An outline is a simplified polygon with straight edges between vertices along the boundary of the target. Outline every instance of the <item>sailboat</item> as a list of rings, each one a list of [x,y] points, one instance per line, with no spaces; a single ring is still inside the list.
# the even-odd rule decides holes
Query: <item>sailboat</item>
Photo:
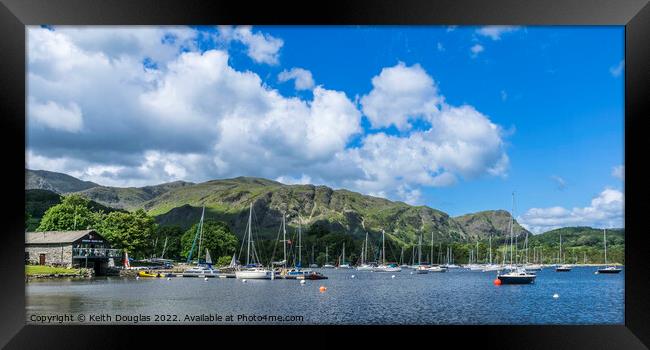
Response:
[[[341,259],[339,266],[338,266],[339,268],[350,269],[352,268],[349,264],[345,262],[345,242],[343,242],[342,258]]]
[[[257,254],[255,252],[255,247],[252,238],[252,202],[250,205],[247,235],[246,237],[247,249],[246,263],[245,267],[235,272],[235,277],[238,279],[271,279],[275,277],[274,272],[268,269],[259,266],[259,262],[255,262]]]
[[[184,270],[182,274],[183,277],[217,277],[219,273],[211,267],[212,262],[207,248],[205,248],[206,253],[206,257],[205,264],[201,264],[201,250],[203,227],[204,222],[205,206],[203,206],[202,213],[193,242],[191,249],[188,255],[187,262],[189,263],[191,260],[195,245],[198,238],[198,246],[197,250],[198,254],[197,259],[197,265],[191,268]]]
[[[427,267],[422,265],[421,262],[422,248],[421,250],[422,240],[422,234],[420,234],[418,246],[418,265],[415,272],[418,274],[427,274],[429,271]]]
[[[560,239],[559,254],[558,259],[561,264],[561,265],[556,267],[556,272],[570,272],[572,268],[571,265],[565,264],[562,262],[564,261],[562,253],[562,237],[560,233]]]
[[[239,267],[236,259],[236,255],[234,253],[233,255],[230,262],[228,266],[220,268],[219,271],[219,277],[222,278],[234,278],[236,277],[235,273],[236,271]]]
[[[326,268],[335,268],[335,266],[328,263],[328,248],[326,245],[326,251],[325,264],[321,267]]]
[[[410,266],[409,265],[404,263],[404,247],[402,247],[401,250],[400,254],[400,258],[399,267],[402,268],[410,268]]]
[[[373,267],[373,271],[378,272],[400,272],[401,268],[395,264],[386,264],[385,247],[385,232],[386,231],[382,230],[382,264],[374,268]]]
[[[528,235],[528,232],[526,232],[525,243],[525,248],[526,254],[525,258],[526,260],[524,266],[524,268],[528,271],[541,271],[542,267],[538,264],[530,264],[528,259],[529,259]],[[534,253],[536,253],[536,251],[534,248]]]
[[[318,268],[319,266],[319,265],[315,263],[314,254],[314,247],[312,244],[312,251],[311,264],[308,266],[311,268]]]
[[[489,264],[485,265],[482,271],[485,272],[493,271],[497,271],[501,269],[502,268],[498,265],[493,263],[492,258],[492,243],[491,234],[489,237]]]
[[[513,264],[513,240],[514,232],[513,234],[514,218],[514,193],[513,191],[512,210],[510,226],[510,264],[508,272],[501,272],[501,271],[497,273],[497,279],[503,284],[527,284],[534,283],[536,276],[534,273],[527,272],[524,268],[515,268]]]
[[[368,251],[367,252],[368,246],[368,234],[366,231],[366,235],[364,245],[362,248],[361,261],[360,265],[357,268],[357,270],[362,271],[371,271],[373,270],[373,266],[367,263],[366,263]]]
[[[614,266],[607,266],[607,244],[606,229],[604,229],[604,242],[605,262],[605,267],[597,268],[599,269],[595,272],[598,274],[604,273],[607,274],[614,274],[619,273],[623,270],[621,268]]]
[[[438,264],[436,265],[430,264],[432,265],[428,268],[429,272],[447,272],[447,268],[441,265],[442,259],[441,243],[439,243],[438,256]],[[432,242],[431,253],[433,257],[433,231],[432,233]]]
[[[302,270],[302,242],[301,219],[299,215],[298,230],[298,235],[297,256],[294,260],[294,266],[292,269],[288,270],[285,269],[281,274],[285,279],[296,279],[300,276],[302,276],[306,273],[310,273],[312,270]]]

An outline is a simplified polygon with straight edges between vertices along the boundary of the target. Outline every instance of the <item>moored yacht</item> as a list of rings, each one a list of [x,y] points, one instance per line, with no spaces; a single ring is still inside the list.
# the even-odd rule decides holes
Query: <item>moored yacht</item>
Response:
[[[511,220],[510,221],[510,265],[508,269],[497,273],[497,279],[500,284],[527,284],[534,283],[536,276],[534,273],[527,272],[524,268],[518,268],[512,265],[513,261],[513,240],[514,232],[513,234],[514,218],[514,192],[513,192]]]
[[[603,273],[604,274],[616,274],[621,272],[622,270],[621,268],[614,266],[607,266],[607,244],[606,229],[604,229],[604,240],[605,262],[605,266],[597,269],[596,273],[599,274]]]
[[[250,206],[247,235],[246,239],[247,247],[246,266],[235,272],[235,277],[238,279],[275,279],[275,272],[269,269],[262,267],[260,264],[253,261],[257,255],[255,252],[255,246],[252,239],[252,202]]]
[[[374,268],[372,271],[377,272],[399,272],[402,270],[398,265],[394,264],[386,264],[385,249],[385,233],[383,229],[382,232],[382,264]]]

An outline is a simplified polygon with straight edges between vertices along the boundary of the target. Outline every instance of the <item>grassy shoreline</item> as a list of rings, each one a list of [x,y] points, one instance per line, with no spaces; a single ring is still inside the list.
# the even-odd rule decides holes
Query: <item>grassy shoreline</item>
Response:
[[[25,272],[26,276],[51,275],[67,275],[74,276],[82,274],[82,269],[78,269],[61,267],[57,267],[42,265],[25,265]]]

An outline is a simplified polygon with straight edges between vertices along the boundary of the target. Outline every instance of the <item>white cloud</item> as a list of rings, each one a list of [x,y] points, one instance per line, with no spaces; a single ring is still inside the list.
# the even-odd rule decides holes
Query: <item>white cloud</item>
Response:
[[[618,165],[620,166],[615,166],[612,170],[612,176],[624,181],[625,179],[625,166],[623,165]]]
[[[470,179],[484,175],[505,176],[509,161],[505,152],[500,128],[471,106],[451,107],[446,105],[441,112],[432,119],[432,126],[430,130],[414,132],[406,137],[393,136],[380,133],[366,136],[361,147],[345,151],[345,157],[362,170],[364,176],[359,179],[347,180],[347,187],[357,189],[365,193],[381,193],[413,202],[416,198],[407,190],[417,185],[432,187],[449,186],[457,182],[459,177]],[[405,184],[411,186],[399,188]]]
[[[474,44],[470,49],[473,58],[477,57],[479,53],[480,53],[484,51],[484,47],[483,46],[479,44]]]
[[[303,174],[299,178],[295,178],[290,176],[281,176],[275,179],[275,181],[281,182],[281,183],[289,185],[298,184],[314,184],[313,180],[312,179],[309,175]]]
[[[502,101],[506,101],[508,97],[508,95],[506,91],[505,90],[501,90],[500,93],[501,99]]]
[[[617,65],[610,67],[609,72],[610,70],[610,74],[614,77],[620,77],[624,70],[624,60],[621,60]]]
[[[446,30],[446,32],[451,32],[457,29],[459,27],[456,25],[450,25],[452,26],[448,26]]]
[[[438,42],[436,48],[437,46],[437,50],[440,52],[444,52],[445,50],[445,49],[442,43],[440,42]]]
[[[109,186],[143,186],[176,180],[197,181],[234,176],[259,176],[292,183],[319,183],[419,203],[423,187],[448,186],[461,180],[485,176],[505,176],[509,163],[503,140],[504,131],[472,106],[449,106],[439,94],[434,80],[418,65],[407,66],[403,63],[384,68],[372,81],[372,90],[361,98],[361,107],[375,129],[394,125],[407,133],[397,136],[382,132],[360,136],[359,145],[350,149],[350,141],[362,133],[360,108],[345,93],[320,86],[313,87],[313,98],[286,97],[264,83],[255,72],[237,70],[230,65],[228,52],[216,49],[199,51],[192,40],[207,34],[187,28],[166,28],[137,35],[130,41],[127,30],[115,35],[109,30],[88,28],[70,32],[28,27],[28,95],[33,104],[46,106],[47,113],[29,111],[28,128],[27,167],[58,171]],[[67,115],[66,129],[53,122],[51,109]],[[419,119],[425,121],[425,127],[413,131],[410,122]],[[236,28],[228,27],[225,36],[236,36]],[[128,40],[129,45],[120,46],[120,40]],[[80,122],[74,122],[77,110]]]
[[[235,27],[227,26],[219,26],[218,28],[221,39],[226,41],[235,40],[240,42],[247,46],[248,50],[247,51],[248,56],[258,63],[264,63],[272,65],[276,65],[279,64],[279,51],[284,44],[283,40],[261,32],[253,33],[251,26],[239,26]]]
[[[28,106],[29,116],[33,117],[33,122],[53,129],[71,132],[79,132],[82,128],[83,124],[82,111],[76,103],[72,102],[65,106],[59,104],[53,101],[49,101],[45,103],[39,103],[30,98],[30,102]]]
[[[561,227],[574,226],[609,227],[623,227],[624,223],[623,219],[624,205],[624,194],[620,191],[613,189],[607,188],[592,199],[590,205],[586,207],[575,207],[571,209],[567,209],[562,207],[536,208],[532,208],[517,219],[522,225],[533,232],[538,233]]]
[[[292,68],[290,71],[284,70],[278,75],[278,81],[285,82],[294,79],[294,86],[296,90],[309,90],[313,89],[314,85],[314,81],[311,72],[307,70],[300,68]]]
[[[373,89],[370,93],[362,97],[360,101],[365,114],[376,129],[394,125],[400,130],[407,130],[411,128],[410,119],[421,119],[430,120],[433,114],[438,112],[437,104],[441,101],[434,81],[424,70],[420,65],[406,66],[402,61],[395,66],[382,69],[379,75],[372,78]]]
[[[500,40],[503,34],[508,33],[515,32],[521,28],[517,26],[494,25],[496,26],[486,26],[482,27],[475,32],[482,36],[491,38],[493,40]]]

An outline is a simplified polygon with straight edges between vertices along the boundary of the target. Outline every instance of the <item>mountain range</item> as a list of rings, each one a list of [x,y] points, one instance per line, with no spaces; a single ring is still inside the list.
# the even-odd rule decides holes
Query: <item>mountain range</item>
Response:
[[[401,202],[361,194],[343,189],[333,189],[326,186],[302,185],[289,185],[267,179],[248,177],[215,180],[199,183],[178,181],[152,186],[126,188],[102,186],[93,182],[83,181],[65,174],[47,171],[26,169],[25,189],[28,197],[47,199],[50,203],[56,203],[55,196],[72,193],[83,195],[98,204],[111,208],[130,211],[141,208],[153,216],[160,225],[178,225],[185,229],[198,222],[204,205],[207,218],[225,221],[238,236],[244,233],[247,223],[249,207],[252,203],[254,218],[254,227],[263,238],[276,237],[282,218],[282,213],[286,213],[288,226],[292,229],[305,228],[317,223],[324,226],[331,232],[349,233],[355,238],[362,238],[366,231],[378,233],[384,229],[389,237],[401,243],[414,243],[421,232],[428,238],[433,231],[435,241],[471,241],[489,237],[501,237],[509,235],[510,213],[503,210],[492,210],[453,217],[439,210],[425,206],[414,206]],[[39,208],[40,216],[47,205],[42,202],[28,200],[28,205]],[[514,220],[514,231],[516,235],[522,236],[528,232]]]

